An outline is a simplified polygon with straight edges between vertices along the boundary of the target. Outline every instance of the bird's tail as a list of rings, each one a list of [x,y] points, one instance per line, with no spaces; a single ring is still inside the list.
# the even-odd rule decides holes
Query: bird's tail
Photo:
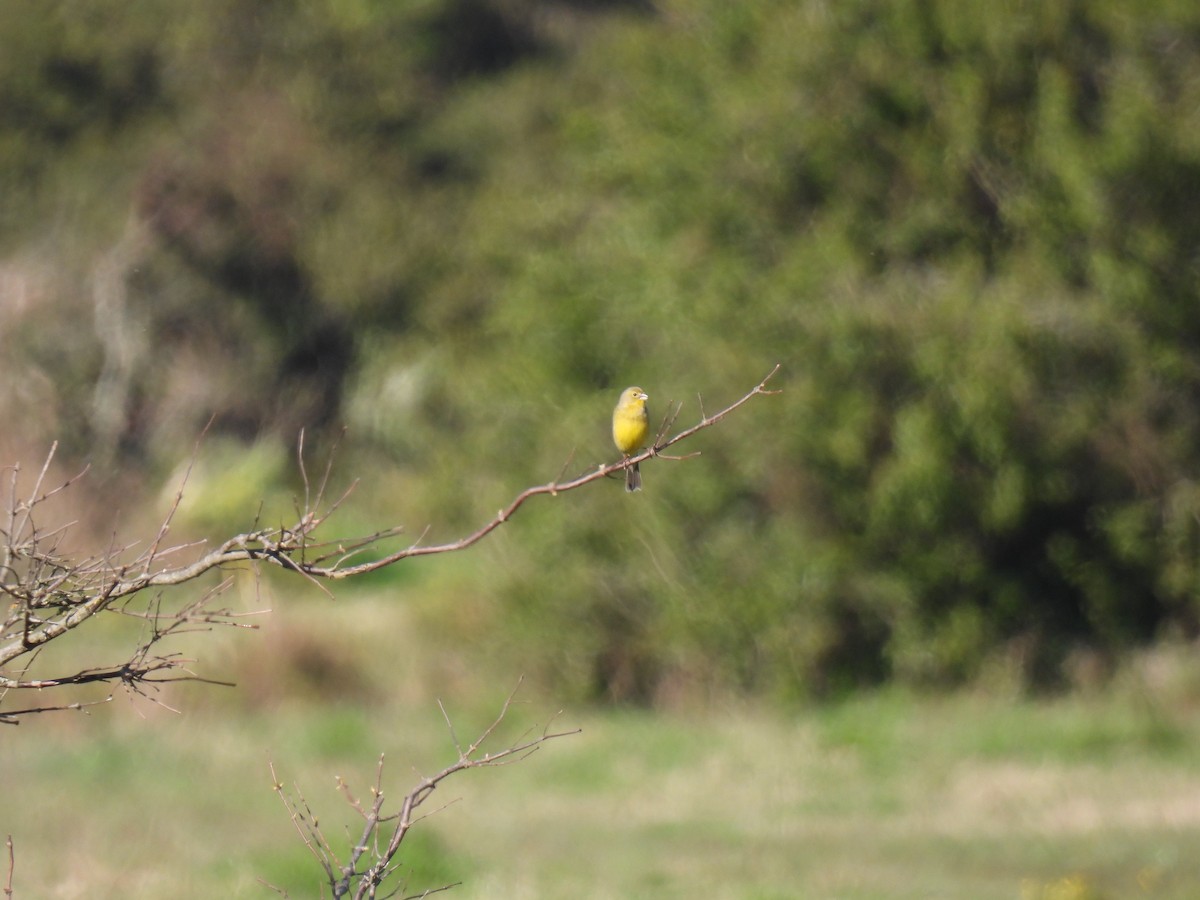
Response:
[[[626,468],[626,479],[625,488],[627,492],[632,492],[641,490],[642,485],[640,472],[638,464],[634,464]]]

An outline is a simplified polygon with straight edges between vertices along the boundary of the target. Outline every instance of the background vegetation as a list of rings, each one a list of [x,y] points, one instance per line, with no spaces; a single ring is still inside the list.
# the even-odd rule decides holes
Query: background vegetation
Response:
[[[286,487],[295,432],[350,430],[340,467],[366,477],[382,518],[461,529],[523,485],[608,457],[604,421],[615,390],[642,382],[660,413],[669,400],[726,399],[783,361],[788,389],[781,402],[707,439],[702,464],[649,467],[647,493],[630,503],[610,492],[534,515],[459,587],[472,595],[473,618],[434,608],[429,619],[463,641],[499,635],[497,652],[531,660],[544,679],[580,696],[651,702],[660,695],[713,687],[788,698],[883,682],[952,683],[998,672],[1030,685],[1062,682],[1064,661],[1084,650],[1109,661],[1138,643],[1197,631],[1200,230],[1191,201],[1200,189],[1200,14],[1182,1],[977,5],[963,2],[721,3],[448,2],[139,4],[67,2],[5,6],[0,149],[6,179],[0,238],[5,254],[4,363],[10,454],[59,437],[115,481],[131,472],[150,498],[214,412],[219,474],[205,488],[205,528],[246,515],[255,498]]]
[[[844,695],[859,687],[974,685],[1001,691],[1093,686],[1150,646],[1191,646],[1200,620],[1200,9],[1182,0],[978,4],[964,0],[727,3],[716,0],[417,0],[413,2],[52,0],[0,5],[0,449],[3,461],[39,459],[57,438],[62,466],[92,463],[80,530],[104,544],[115,524],[159,514],[204,423],[213,417],[182,512],[195,534],[219,537],[291,508],[297,430],[322,453],[345,425],[334,471],[364,483],[347,510],[347,533],[400,523],[449,539],[484,520],[523,487],[612,458],[606,420],[617,391],[633,382],[647,388],[655,415],[682,400],[682,422],[741,394],[780,361],[783,394],[700,436],[698,461],[647,464],[642,495],[597,489],[528,508],[504,531],[461,558],[404,564],[340,595],[348,602],[381,597],[404,609],[404,627],[439,648],[438,683],[521,671],[553,699],[689,709],[734,697],[777,703]],[[372,668],[314,642],[290,657],[304,690],[370,690]]]

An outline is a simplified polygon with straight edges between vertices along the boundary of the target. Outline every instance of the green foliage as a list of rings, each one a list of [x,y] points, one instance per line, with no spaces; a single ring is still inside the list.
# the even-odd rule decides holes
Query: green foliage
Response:
[[[49,2],[35,10],[7,4],[0,12],[0,31],[5,37],[5,52],[0,62],[0,167],[5,173],[5,202],[0,210],[0,230],[10,236],[13,229],[27,230],[23,204],[36,196],[38,181],[79,143],[112,139],[138,128],[141,118],[163,111],[168,103],[155,41],[165,18],[161,4],[138,2],[121,7],[122,27],[111,27],[116,5]]]
[[[128,429],[114,439],[118,455],[168,462],[215,409],[215,427],[240,441],[291,440],[298,426],[352,425],[347,453],[382,488],[369,502],[447,531],[473,526],[522,487],[611,458],[606,416],[620,387],[644,384],[657,417],[672,399],[687,401],[681,422],[740,394],[779,360],[784,390],[698,438],[699,460],[646,465],[644,495],[597,490],[521,513],[502,559],[425,604],[456,640],[485,640],[505,665],[524,667],[566,694],[645,702],[730,690],[789,697],[833,693],[895,677],[908,683],[955,682],[1013,666],[1024,683],[1057,684],[1076,646],[1116,655],[1169,631],[1192,635],[1198,626],[1200,313],[1196,197],[1200,180],[1200,14],[1173,0],[980,6],[961,0],[813,4],[775,3],[556,4],[488,2],[247,4],[230,1],[179,13],[154,42],[141,25],[82,31],[74,18],[5,11],[16,37],[0,79],[19,102],[0,113],[0,148],[38,191],[85,190],[86,168],[122,172],[149,240],[127,275],[131,327],[147,337],[128,371]],[[88,421],[86,385],[111,357],[86,348],[64,366],[67,420]],[[4,242],[45,240],[25,223],[44,198],[5,211]],[[86,93],[64,93],[53,72],[90,66]],[[48,352],[31,339],[28,359],[49,370]],[[453,618],[466,593],[478,616]],[[61,341],[87,345],[77,323]]]

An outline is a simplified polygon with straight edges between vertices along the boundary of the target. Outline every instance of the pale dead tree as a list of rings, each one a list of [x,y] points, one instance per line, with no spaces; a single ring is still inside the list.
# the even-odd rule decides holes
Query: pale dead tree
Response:
[[[536,751],[547,741],[580,733],[580,729],[552,731],[548,725],[539,732],[529,730],[501,749],[484,751],[484,746],[494,735],[508,714],[516,693],[516,689],[508,697],[496,719],[466,748],[460,742],[445,707],[439,704],[457,752],[457,759],[437,773],[423,778],[402,798],[394,811],[385,812],[384,757],[380,756],[369,803],[362,802],[343,779],[338,778],[338,790],[363,823],[356,840],[339,854],[324,832],[302,793],[288,794],[278,778],[273,763],[269,764],[272,782],[303,842],[319,863],[333,898],[352,897],[356,899],[396,896],[409,887],[403,879],[399,851],[411,828],[426,815],[417,815],[418,809],[445,780],[467,769],[493,767],[521,761]],[[455,887],[458,883],[449,883],[408,895],[407,900],[428,896]],[[284,889],[269,885],[286,897]]]
[[[651,447],[636,455],[597,467],[575,477],[526,488],[490,520],[466,536],[446,543],[425,545],[421,539],[368,561],[356,561],[364,552],[404,533],[399,526],[351,539],[326,539],[317,535],[355,486],[331,501],[327,499],[331,462],[314,490],[306,473],[302,435],[298,460],[305,489],[293,526],[256,529],[234,536],[209,550],[207,542],[171,545],[166,541],[187,485],[187,475],[153,538],[146,546],[114,546],[96,556],[80,559],[65,554],[63,542],[71,523],[48,527],[40,519],[48,501],[74,485],[79,475],[47,490],[45,484],[54,454],[53,447],[28,493],[20,490],[19,466],[10,468],[6,514],[0,512],[0,591],[9,601],[0,626],[0,724],[12,724],[37,713],[82,707],[81,703],[42,704],[20,708],[2,708],[14,695],[75,685],[104,683],[153,697],[160,682],[182,680],[209,681],[190,670],[191,661],[165,649],[164,642],[183,633],[220,627],[257,627],[217,602],[232,582],[229,578],[191,602],[174,605],[164,603],[161,591],[193,582],[212,571],[226,571],[242,564],[276,566],[318,584],[363,575],[413,557],[458,551],[473,546],[510,519],[527,501],[536,496],[555,496],[622,473],[626,467],[654,457],[679,461],[699,455],[671,456],[664,451],[715,425],[755,397],[779,393],[766,387],[781,366],[776,365],[766,377],[736,401],[709,416],[700,403],[700,421],[671,435],[682,404],[671,404]],[[131,653],[119,663],[75,668],[63,674],[33,675],[33,664],[43,649],[102,613],[138,617],[143,623],[142,636]]]

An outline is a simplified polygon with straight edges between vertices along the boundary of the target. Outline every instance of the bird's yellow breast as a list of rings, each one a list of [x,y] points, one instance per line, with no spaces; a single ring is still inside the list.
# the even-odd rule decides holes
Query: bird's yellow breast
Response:
[[[621,415],[614,417],[613,425],[613,438],[617,447],[623,454],[630,455],[644,446],[648,430],[648,425],[644,416],[629,416]]]
[[[644,393],[637,389],[629,389],[622,396],[613,414],[612,430],[614,442],[622,454],[629,455],[644,447],[648,434],[648,414],[646,408]]]

